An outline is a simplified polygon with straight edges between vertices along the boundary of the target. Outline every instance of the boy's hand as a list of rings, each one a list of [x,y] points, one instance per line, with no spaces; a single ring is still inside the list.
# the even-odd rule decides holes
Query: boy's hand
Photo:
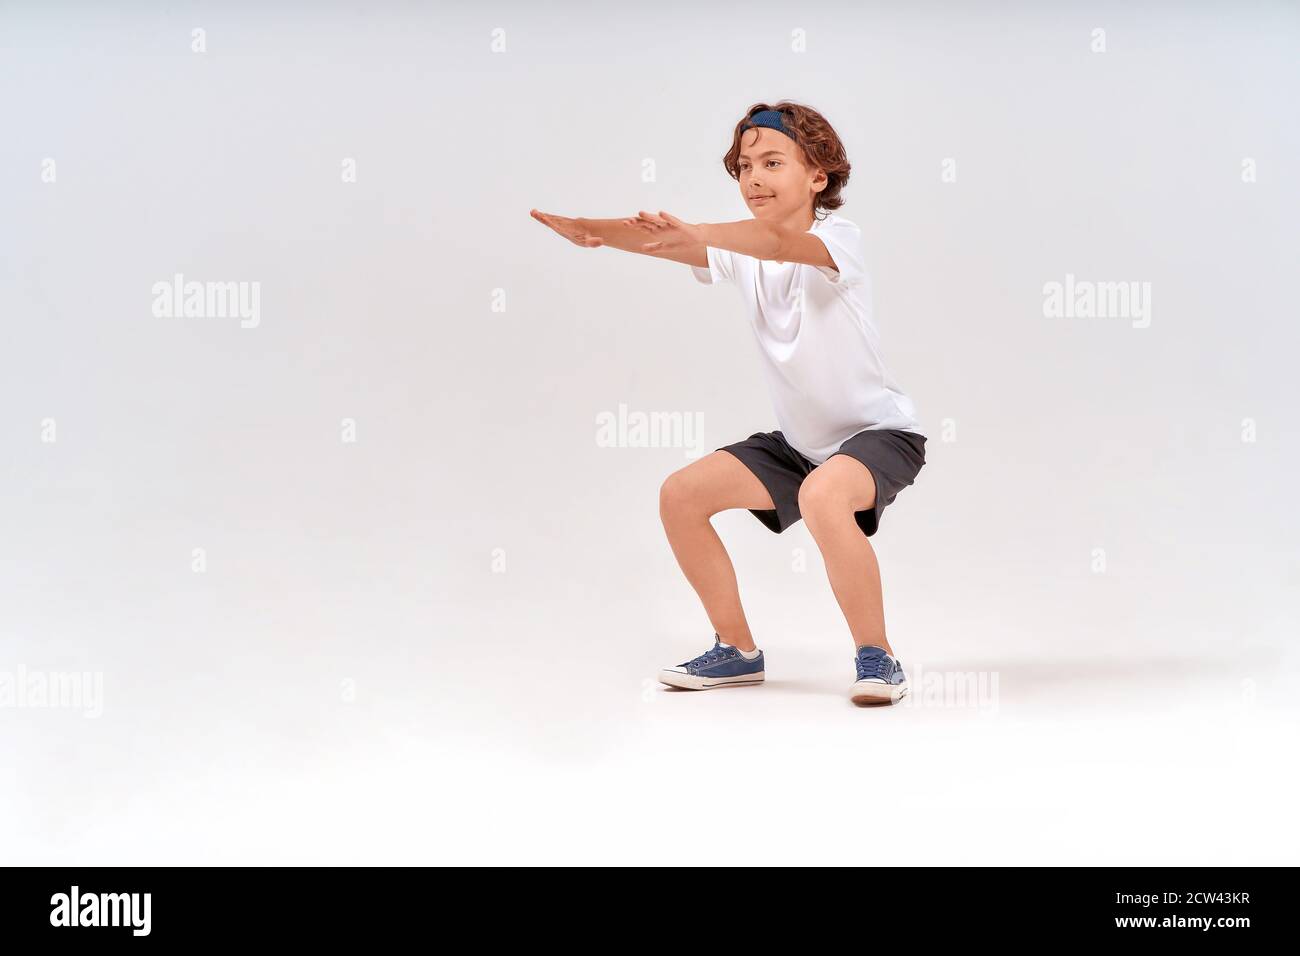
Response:
[[[642,211],[636,217],[624,220],[627,224],[636,226],[647,233],[647,237],[651,240],[641,246],[641,251],[651,254],[681,251],[706,244],[703,228],[699,225],[687,223],[661,210],[658,215]]]
[[[548,226],[562,236],[576,244],[585,248],[595,248],[604,245],[604,241],[597,236],[593,235],[581,224],[581,220],[572,218],[543,213],[536,209],[532,209],[529,214],[538,221]]]

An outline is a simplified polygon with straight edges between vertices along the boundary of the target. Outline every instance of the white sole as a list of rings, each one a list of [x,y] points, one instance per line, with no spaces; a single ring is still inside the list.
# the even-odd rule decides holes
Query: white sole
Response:
[[[720,687],[762,683],[764,679],[763,673],[710,678],[687,674],[669,670],[662,670],[659,675],[659,681],[664,684],[682,689],[699,690]]]
[[[906,680],[901,684],[897,685],[869,682],[855,682],[852,686],[850,692],[850,699],[856,704],[895,703],[908,694],[909,690]]]

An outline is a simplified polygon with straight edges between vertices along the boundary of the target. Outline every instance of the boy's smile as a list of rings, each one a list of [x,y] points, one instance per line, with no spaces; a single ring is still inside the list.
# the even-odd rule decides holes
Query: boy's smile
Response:
[[[805,165],[802,151],[796,143],[781,132],[764,127],[756,127],[743,133],[741,152],[738,158],[739,176],[738,180],[744,200],[756,218],[784,223],[806,230],[812,223],[814,196],[826,186],[825,172]]]

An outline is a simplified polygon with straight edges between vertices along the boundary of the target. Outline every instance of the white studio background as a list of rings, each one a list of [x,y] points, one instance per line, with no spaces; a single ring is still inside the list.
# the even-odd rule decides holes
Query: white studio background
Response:
[[[5,862],[96,864],[239,862],[663,862],[712,858],[679,833],[717,807],[762,821],[763,840],[728,854],[731,861],[861,862],[853,822],[880,813],[919,863],[1294,863],[1298,670],[1297,305],[1300,14],[1293,3],[953,3],[900,4],[20,3],[0,7],[0,691],[0,850]],[[679,413],[701,423],[703,451],[775,426],[735,290],[698,285],[685,266],[568,244],[528,217],[528,209],[603,218],[662,208],[695,222],[748,215],[720,161],[734,123],[753,102],[808,102],[836,124],[854,167],[841,214],[863,226],[887,361],[923,417],[929,463],[872,539],[881,560],[890,638],[908,668],[995,678],[995,698],[859,711],[845,699],[853,646],[803,524],[777,538],[742,511],[718,516],[770,674],[768,687],[692,695],[661,691],[653,673],[703,650],[712,632],[661,533],[657,489],[690,448],[609,447],[596,440],[601,413]],[[1044,286],[1067,280],[1150,283],[1150,320],[1045,316]],[[179,273],[189,280],[259,284],[258,318],[156,316],[152,288]],[[32,687],[83,674],[83,700],[41,703]],[[1232,815],[1232,828],[1201,827],[1208,813]]]

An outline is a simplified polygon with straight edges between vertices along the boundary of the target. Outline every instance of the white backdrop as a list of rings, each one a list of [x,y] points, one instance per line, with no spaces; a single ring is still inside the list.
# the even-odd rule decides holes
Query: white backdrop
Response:
[[[1295,863],[1298,574],[1296,311],[1299,14],[1293,4],[697,4],[122,4],[13,4],[0,9],[0,443],[0,846],[7,861],[27,863],[709,861],[863,862],[862,813],[893,822],[913,863]],[[720,160],[746,107],[785,98],[814,105],[835,124],[854,166],[841,214],[863,227],[886,357],[928,433],[927,465],[873,538],[881,561],[890,639],[921,692],[912,706],[859,711],[846,700],[853,646],[803,524],[777,538],[742,511],[714,519],[733,555],[755,635],[768,654],[768,686],[692,695],[659,689],[654,671],[703,651],[713,633],[661,534],[656,489],[691,449],[606,446],[597,440],[603,412],[699,415],[703,451],[775,426],[735,290],[696,284],[686,266],[568,244],[528,217],[528,209],[606,218],[662,208],[695,222],[748,215]],[[1068,278],[1149,288],[1146,318],[1045,316],[1045,285]],[[257,314],[160,315],[154,285],[175,278],[258,289]],[[718,807],[760,824],[763,839],[734,849],[696,844],[688,825]],[[920,677],[978,679],[974,700]]]

